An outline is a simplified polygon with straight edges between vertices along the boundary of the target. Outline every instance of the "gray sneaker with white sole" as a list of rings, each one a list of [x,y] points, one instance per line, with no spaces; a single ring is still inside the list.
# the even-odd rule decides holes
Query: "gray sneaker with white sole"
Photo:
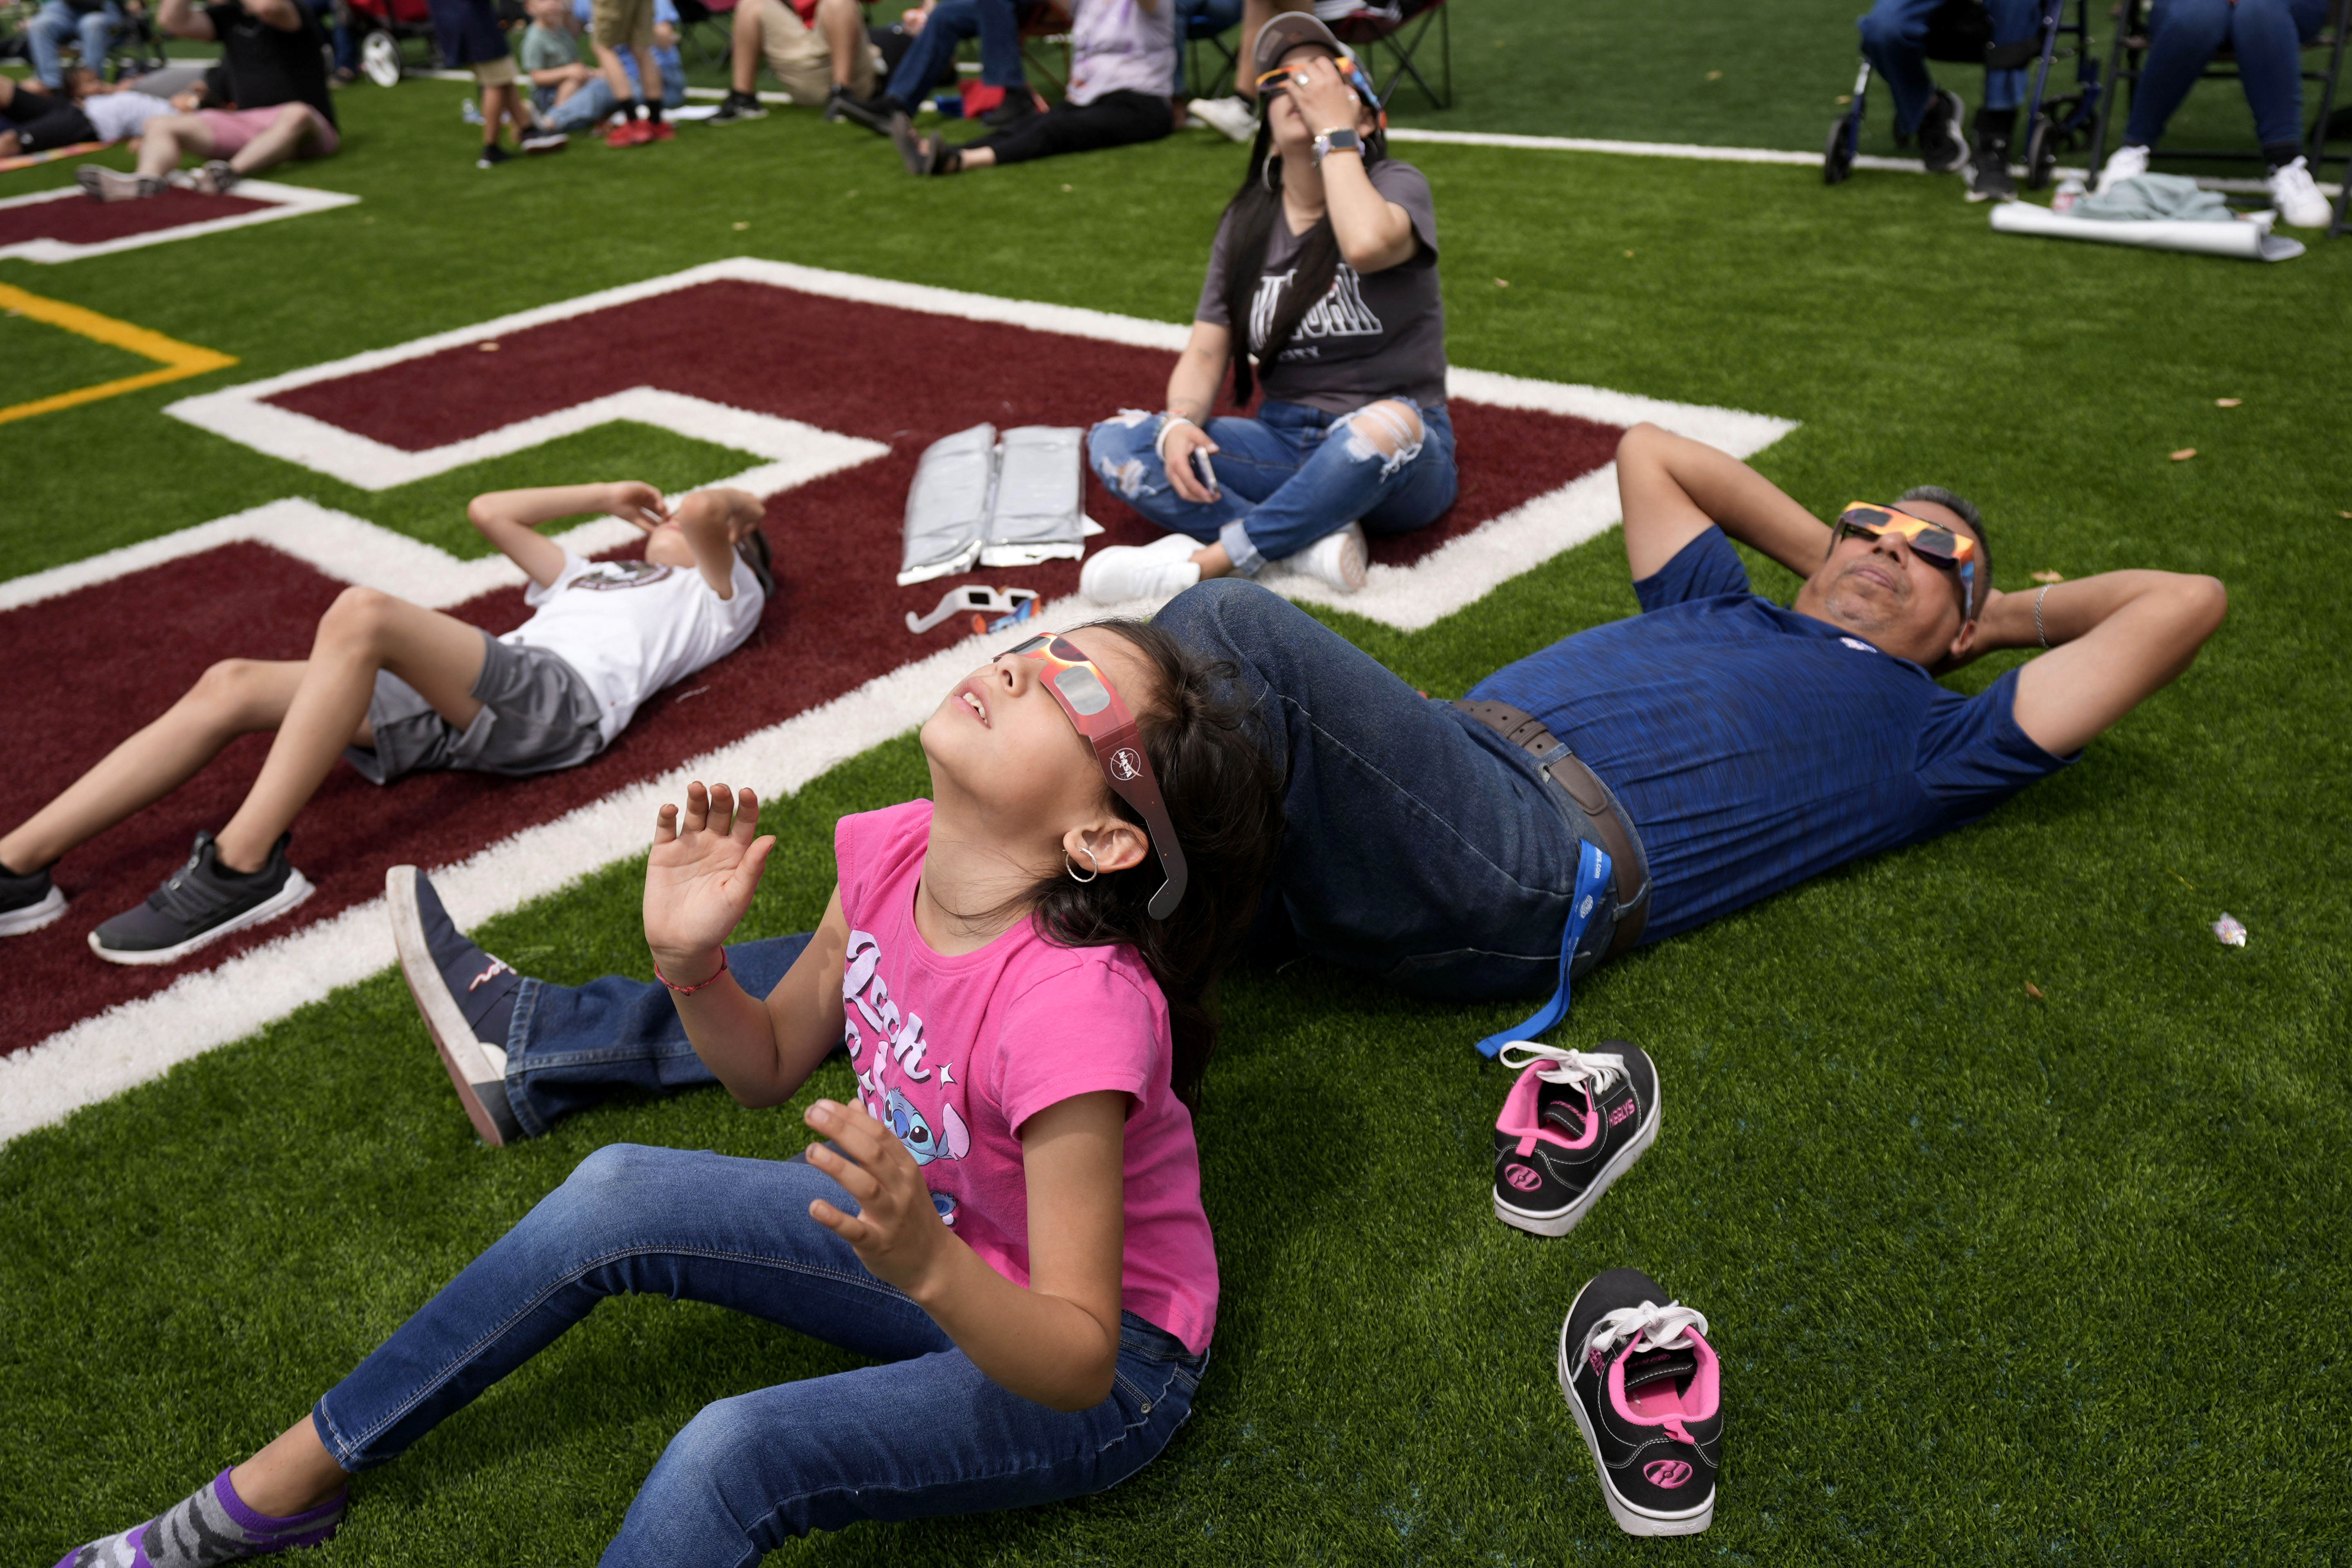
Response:
[[[415,865],[398,865],[387,872],[386,892],[399,966],[469,1121],[486,1144],[502,1147],[526,1136],[513,1112],[506,1090],[506,1042],[522,976],[481,948],[457,928],[428,878]]]

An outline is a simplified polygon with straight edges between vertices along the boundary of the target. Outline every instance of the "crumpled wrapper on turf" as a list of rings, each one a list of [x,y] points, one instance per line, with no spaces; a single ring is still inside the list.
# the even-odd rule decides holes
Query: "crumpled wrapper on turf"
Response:
[[[1077,559],[1083,556],[1083,431],[1076,427],[1023,426],[1005,431],[999,444],[995,491],[978,559],[985,567],[1024,567],[1055,559]]]
[[[2225,912],[2211,926],[2212,932],[2221,944],[2240,947],[2246,946],[2248,930],[2242,923]]]
[[[900,587],[971,570],[979,558],[995,481],[996,427],[984,423],[935,441],[919,458],[906,509],[902,566],[896,580]]]

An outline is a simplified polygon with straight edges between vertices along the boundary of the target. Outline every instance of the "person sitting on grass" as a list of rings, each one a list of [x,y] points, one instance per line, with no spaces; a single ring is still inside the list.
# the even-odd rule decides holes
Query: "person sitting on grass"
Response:
[[[291,824],[341,756],[378,785],[423,769],[453,768],[522,777],[578,765],[605,748],[650,695],[738,648],[757,625],[771,588],[758,500],[739,490],[698,491],[670,513],[652,486],[629,482],[488,493],[468,506],[471,523],[529,576],[531,619],[503,636],[368,588],[345,589],[322,618],[308,661],[230,660],[215,664],[165,714],[124,741],[66,791],[0,839],[0,936],[37,930],[61,917],[68,904],[50,870],[64,853],[183,785],[241,734],[277,732],[258,778],[220,834],[199,832],[190,858],[147,902],[99,925],[89,942],[100,958],[133,965],[166,964],[299,905],[313,887],[287,860]],[[643,559],[592,565],[532,530],[541,523],[594,510],[613,513],[646,531]]]
[[[1173,0],[1076,0],[1071,28],[1073,62],[1066,97],[1045,113],[1019,116],[1010,124],[961,145],[949,142],[943,136],[918,137],[906,112],[893,112],[887,129],[910,173],[921,176],[950,174],[1162,139],[1171,132],[1176,53]]]
[[[862,8],[855,0],[816,0],[803,6],[799,0],[741,0],[734,11],[731,27],[731,89],[709,123],[723,125],[762,117],[767,111],[756,94],[757,74],[763,62],[796,104],[822,105],[828,121],[844,119],[843,102],[861,104],[873,97],[883,69],[881,53],[868,36]]]
[[[979,117],[993,129],[1008,127],[1039,111],[1036,98],[1024,78],[1021,37],[1024,22],[1034,16],[1067,15],[1060,0],[925,0],[903,12],[898,30],[910,42],[891,71],[884,93],[870,99],[836,92],[826,99],[826,119],[850,120],[883,135],[890,134],[894,116],[911,116],[921,99],[937,86],[955,79],[955,55],[961,43],[977,37],[981,57],[980,91],[1002,94],[1001,100]],[[980,96],[967,87],[966,96]]]
[[[80,170],[77,177],[88,195],[103,202],[156,196],[184,157],[204,161],[191,185],[204,193],[226,193],[239,179],[289,160],[331,157],[341,144],[325,63],[326,38],[314,16],[296,0],[218,0],[199,9],[189,0],[163,0],[157,18],[163,31],[180,38],[219,43],[237,108],[158,118],[148,121],[140,142],[135,174],[92,167]]]
[[[1131,412],[1095,426],[1087,441],[1094,467],[1112,491],[1171,534],[1150,546],[1100,549],[1086,562],[1080,587],[1098,603],[1165,597],[1204,578],[1254,574],[1272,559],[1349,592],[1366,580],[1366,533],[1400,534],[1427,527],[1453,504],[1457,489],[1454,435],[1445,407],[1444,329],[1432,192],[1419,170],[1388,157],[1370,83],[1329,31],[1312,16],[1286,14],[1267,24],[1254,47],[1267,74],[1266,110],[1247,174],[1218,228],[1190,340],[1168,382],[1164,413]],[[1266,396],[1255,416],[1210,417],[1229,364],[1237,408],[1251,403],[1254,361]]]
[[[526,12],[530,21],[516,48],[522,73],[531,85],[534,105],[544,117],[602,78],[599,72],[580,60],[573,11],[568,0],[527,0]]]
[[[867,1364],[713,1402],[672,1439],[627,1510],[604,1564],[743,1565],[813,1530],[1034,1506],[1104,1491],[1151,1463],[1189,1416],[1213,1333],[1219,1281],[1188,1100],[1213,1042],[1211,988],[1250,917],[1280,836],[1280,783],[1239,707],[1215,698],[1216,674],[1146,625],[1108,622],[1031,641],[960,681],[920,730],[932,798],[839,820],[836,883],[819,928],[762,1001],[729,974],[723,942],[748,912],[775,840],[757,836],[755,797],[698,783],[657,813],[645,881],[645,937],[695,1051],[744,1106],[782,1105],[836,1050],[858,1073],[856,1106],[819,1097],[800,1116],[818,1141],[784,1161],[621,1145],[600,1149],[271,1443],[159,1516],[67,1561],[126,1563],[138,1541],[202,1541],[209,1565],[325,1541],[346,1514],[352,1475],[394,1459],[616,1293],[655,1293],[719,1305],[847,1349]]]
[[[141,0],[131,0],[127,7],[111,0],[46,0],[23,24],[23,36],[37,81],[52,95],[62,95],[69,89],[61,51],[69,45],[79,47],[81,65],[96,72],[101,71],[115,37],[129,29],[131,16],[142,13]]]
[[[591,73],[584,85],[549,110],[548,123],[551,130],[565,132],[592,131],[623,110],[624,99],[616,98],[605,77],[600,71]],[[660,85],[659,102],[664,110],[675,110],[686,101],[685,68],[678,47],[677,16],[673,0],[654,0],[653,49]],[[631,100],[646,101],[635,56],[626,51],[617,55]],[[592,26],[591,0],[574,0],[569,8],[572,28],[575,33]],[[663,133],[670,133],[666,121]]]
[[[2074,759],[2083,747],[2187,669],[2225,616],[2226,592],[2214,578],[2147,570],[2116,570],[2013,594],[1995,591],[1985,525],[1974,507],[1946,489],[1918,486],[1890,505],[1855,505],[1827,526],[1744,463],[1644,423],[1628,431],[1616,452],[1625,549],[1643,613],[1582,630],[1486,677],[1460,704],[1429,698],[1307,613],[1254,582],[1222,579],[1181,592],[1152,622],[1194,654],[1238,668],[1237,690],[1269,727],[1286,789],[1286,843],[1249,953],[1265,962],[1302,953],[1442,1000],[1566,998],[1562,981],[1649,942],[1693,929],[1847,862],[1962,828]],[[457,1091],[478,1127],[485,1100],[527,1136],[615,1092],[672,1092],[708,1082],[657,984],[610,977],[576,989],[519,976],[438,921],[431,929],[394,900],[395,943],[433,1036],[470,1033],[488,1077]],[[749,989],[775,984],[807,937],[775,936],[729,949],[730,968]],[[1936,676],[2003,649],[2045,650],[1971,696],[1945,687]],[[1734,542],[1759,550],[1804,579],[1786,608],[1754,593]],[[1591,849],[1609,857],[1589,908],[1577,894]]]
[[[2284,224],[2326,228],[2334,217],[2330,200],[2317,188],[2303,148],[2301,49],[2324,27],[2332,8],[2327,0],[2155,0],[2148,12],[2148,46],[2131,99],[2123,143],[2099,171],[2097,191],[2105,193],[2120,181],[2145,173],[2167,125],[2220,50],[2230,47],[2265,162],[2270,194]],[[2331,126],[2330,138],[2343,133]]]
[[[523,90],[517,65],[492,0],[427,0],[437,48],[445,67],[469,67],[479,87],[482,136],[477,168],[491,169],[513,157],[501,143],[501,124],[512,123],[518,152],[541,154],[563,151],[568,140],[562,132],[541,129]]]

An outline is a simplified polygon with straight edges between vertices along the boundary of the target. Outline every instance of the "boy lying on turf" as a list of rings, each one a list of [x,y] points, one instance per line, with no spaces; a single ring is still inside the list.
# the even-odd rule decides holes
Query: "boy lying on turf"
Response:
[[[739,647],[758,623],[771,587],[758,499],[738,489],[696,492],[669,514],[653,486],[625,482],[489,493],[470,503],[468,519],[530,577],[530,621],[503,636],[368,588],[348,588],[322,618],[308,661],[230,660],[213,665],[183,698],[0,841],[0,936],[37,930],[60,917],[68,902],[48,873],[62,854],[185,783],[237,736],[273,729],[278,734],[252,790],[220,833],[199,832],[190,858],[147,902],[100,925],[89,938],[99,956],[125,964],[168,964],[220,937],[291,911],[314,890],[286,857],[291,822],[341,755],[377,784],[422,769],[450,768],[522,776],[578,765],[613,741],[646,697]],[[586,512],[609,512],[646,530],[644,559],[592,565],[533,531],[534,525]]]
[[[154,1519],[68,1553],[58,1568],[215,1565],[324,1541],[342,1520],[350,1475],[392,1461],[616,1293],[656,1293],[724,1306],[850,1350],[867,1364],[716,1400],[668,1443],[601,1559],[604,1564],[743,1565],[809,1530],[1035,1505],[1103,1491],[1151,1462],[1188,1416],[1213,1329],[1219,1284],[1191,1115],[1175,1091],[1196,1081],[1213,1041],[1208,993],[1254,914],[1280,836],[1280,780],[1219,668],[1141,623],[1107,623],[1021,643],[957,683],[920,730],[934,797],[839,820],[836,889],[790,975],[762,1001],[735,983],[720,946],[747,914],[775,840],[757,836],[757,800],[720,784],[659,809],[644,892],[646,937],[696,1051],[746,1106],[782,1104],[835,1050],[857,1071],[857,1105],[816,1098],[802,1117],[821,1141],[788,1161],[618,1145],[602,1147],[279,1437]]]

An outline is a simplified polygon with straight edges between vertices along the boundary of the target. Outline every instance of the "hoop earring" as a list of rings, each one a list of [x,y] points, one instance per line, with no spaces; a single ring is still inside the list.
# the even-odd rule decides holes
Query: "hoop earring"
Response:
[[[1277,154],[1267,158],[1261,165],[1261,183],[1269,194],[1277,193],[1276,177],[1282,161]]]
[[[1093,869],[1087,876],[1079,877],[1066,852],[1065,858],[1066,866],[1072,880],[1080,883],[1089,883],[1099,876],[1099,863],[1093,852],[1082,846],[1077,852],[1087,853]]]

